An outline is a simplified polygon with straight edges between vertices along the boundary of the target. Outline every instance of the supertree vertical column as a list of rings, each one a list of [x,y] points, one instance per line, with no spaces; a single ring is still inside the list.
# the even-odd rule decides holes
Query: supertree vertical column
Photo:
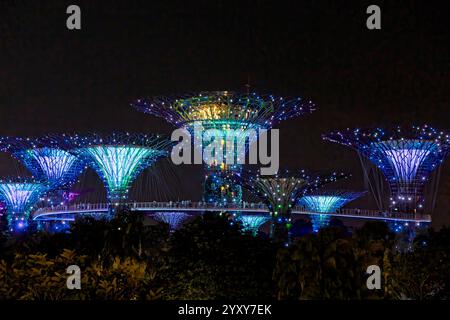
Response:
[[[137,100],[131,105],[140,111],[163,118],[177,127],[185,129],[194,137],[194,142],[198,152],[204,156],[205,166],[204,201],[218,205],[225,205],[229,203],[240,203],[242,198],[242,191],[240,186],[233,183],[232,174],[241,170],[241,166],[245,161],[246,154],[250,147],[258,139],[257,134],[259,130],[272,128],[276,123],[289,118],[312,112],[315,105],[310,101],[305,101],[300,98],[291,98],[276,97],[272,95],[242,94],[224,91],[204,92],[198,94],[181,96],[171,98],[165,97],[157,97]],[[204,155],[204,147],[210,141],[206,133],[213,129],[220,137],[224,153],[221,161],[208,161],[208,155]],[[227,153],[237,145],[237,152]],[[200,130],[200,134],[196,133]]]
[[[190,217],[190,215],[184,212],[158,212],[152,215],[152,217],[156,220],[160,222],[168,224],[169,226],[170,231],[172,232],[180,228],[184,222],[186,222]]]
[[[399,127],[389,132],[379,128],[372,130],[348,129],[341,132],[333,132],[322,137],[327,140],[351,147],[357,151],[362,157],[367,159],[380,169],[384,175],[390,188],[390,209],[407,213],[415,213],[423,210],[425,201],[424,188],[430,177],[430,174],[438,168],[450,151],[450,140],[449,135],[426,126],[403,129]],[[363,166],[367,176],[367,167]],[[375,197],[380,196],[373,191]]]
[[[0,180],[0,198],[6,205],[6,211],[8,223],[10,231],[21,231],[26,230],[29,224],[29,217],[34,205],[39,201],[40,197],[49,187],[44,184],[40,183],[33,179],[29,178],[15,178],[13,179]]]
[[[249,172],[236,175],[236,179],[246,188],[255,194],[268,206],[270,214],[272,218],[272,229],[271,236],[277,242],[283,242],[288,244],[289,238],[289,230],[291,226],[291,215],[292,209],[296,202],[306,193],[319,188],[324,185],[350,176],[343,173],[334,173],[326,175],[310,174],[303,170],[297,173],[284,172],[274,176],[262,176]]]
[[[158,159],[167,156],[171,142],[162,136],[154,135],[146,135],[126,134],[114,134],[106,136],[95,134],[84,136],[76,136],[66,137],[66,146],[68,146],[70,152],[80,157],[94,169],[104,182],[111,208],[124,204],[128,199],[128,194],[132,183],[139,174],[145,169],[149,167]]]
[[[252,233],[252,234],[256,236],[258,232],[262,225],[263,225],[271,219],[270,215],[252,214],[237,214],[235,219],[241,223],[242,225],[243,231],[248,231]]]
[[[366,193],[364,192],[359,192],[343,190],[318,190],[308,194],[299,199],[299,203],[312,213],[311,216],[311,220],[313,228],[313,232],[318,232],[322,228],[328,225],[330,220],[330,213],[334,213],[348,203],[360,197]]]

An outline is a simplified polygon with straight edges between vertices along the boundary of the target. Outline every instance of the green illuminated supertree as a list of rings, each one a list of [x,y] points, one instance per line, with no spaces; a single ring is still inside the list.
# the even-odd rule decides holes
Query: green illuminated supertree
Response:
[[[329,213],[334,213],[348,203],[360,197],[365,194],[365,192],[342,190],[320,190],[308,194],[304,196],[299,200],[299,204],[305,207],[309,211],[311,211],[311,221],[313,228],[313,232],[318,232],[322,227],[328,226],[331,217]]]
[[[236,214],[235,219],[241,223],[242,225],[243,231],[248,231],[252,233],[253,235],[257,235],[258,232],[262,225],[263,225],[271,219],[270,215],[266,214],[247,214],[239,213],[241,214]]]
[[[185,129],[192,136],[198,152],[202,153],[205,164],[204,201],[221,205],[229,203],[241,203],[242,191],[240,186],[233,183],[232,174],[240,171],[245,161],[246,153],[254,142],[259,138],[253,133],[272,128],[275,124],[286,119],[312,112],[315,105],[310,101],[299,98],[290,98],[276,97],[272,95],[242,94],[225,91],[203,92],[198,94],[172,97],[157,97],[137,100],[131,105],[140,111],[163,118],[177,127]],[[215,157],[221,154],[220,160],[210,158],[204,151],[212,142],[207,134],[213,129],[220,138],[213,153]],[[237,145],[236,152],[227,153]],[[204,147],[205,143],[211,143]]]
[[[349,174],[339,173],[334,173],[326,175],[312,174],[308,173],[304,170],[295,173],[287,171],[274,176],[262,176],[251,171],[239,173],[235,175],[236,182],[240,183],[263,201],[268,206],[270,214],[272,218],[272,226],[271,237],[276,242],[283,242],[287,244],[289,240],[289,230],[291,226],[291,215],[292,209],[300,198],[309,192],[317,189],[324,185],[344,178],[348,178]]]
[[[130,186],[137,176],[145,169],[150,166],[158,159],[168,155],[168,150],[172,144],[167,138],[157,135],[152,135],[121,133],[116,133],[105,136],[94,134],[83,136],[62,136],[65,142],[60,144],[65,145],[68,151],[82,158],[91,167],[95,170],[105,184],[110,204],[117,206],[127,202]]]

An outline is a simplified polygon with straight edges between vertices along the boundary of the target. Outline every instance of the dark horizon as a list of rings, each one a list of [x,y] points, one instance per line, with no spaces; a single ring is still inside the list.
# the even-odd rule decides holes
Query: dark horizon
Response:
[[[299,1],[273,2],[254,1],[181,3],[148,3],[144,1],[75,1],[82,9],[82,30],[69,32],[65,26],[69,1],[49,1],[44,2],[5,1],[0,4],[0,101],[1,135],[32,136],[58,132],[121,131],[170,133],[173,127],[161,119],[140,113],[128,105],[137,98],[156,95],[175,95],[190,92],[221,90],[246,91],[249,83],[252,91],[285,96],[300,96],[313,100],[318,108],[313,114],[287,120],[280,124],[280,167],[349,171],[354,177],[341,186],[352,189],[363,189],[360,163],[355,152],[347,148],[321,140],[321,134],[338,129],[357,127],[365,128],[428,124],[442,130],[450,130],[450,44],[447,11],[437,3],[431,5],[424,1],[410,1],[402,4],[385,1],[376,3],[382,8],[382,30],[370,31],[365,28],[366,9],[370,2]],[[443,166],[436,209],[433,215],[433,226],[450,225],[450,164],[448,159]],[[192,167],[175,168],[180,177],[179,197],[198,199],[201,193],[202,171],[200,166]],[[3,152],[0,156],[0,176],[15,174],[18,166]],[[354,204],[371,205],[370,195]]]

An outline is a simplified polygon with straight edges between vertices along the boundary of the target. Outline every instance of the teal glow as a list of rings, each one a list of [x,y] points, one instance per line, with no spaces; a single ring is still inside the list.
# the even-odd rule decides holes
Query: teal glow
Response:
[[[308,195],[310,196],[305,196],[301,198],[300,203],[301,205],[305,206],[308,211],[322,213],[328,213],[335,212],[349,201],[347,198],[342,197],[338,196],[326,195]]]
[[[311,215],[311,220],[313,232],[316,233],[321,229],[328,226],[331,218],[331,216],[327,214],[315,214]]]
[[[54,187],[67,183],[72,183],[82,171],[84,168],[82,161],[75,156],[66,151],[56,148],[39,148],[35,149],[29,149],[22,152],[17,155],[23,162],[28,169],[32,172],[34,177],[38,179],[42,179],[47,181]]]
[[[89,160],[92,167],[103,180],[107,189],[110,200],[115,201],[120,201],[128,198],[127,194],[132,183],[139,173],[146,168],[154,163],[158,157],[162,156],[165,152],[146,147],[126,146],[95,146],[83,148],[81,151]]]
[[[248,231],[252,232],[255,236],[258,232],[261,226],[271,219],[272,218],[268,215],[247,215],[243,214],[237,216],[236,219],[241,222],[244,231]]]

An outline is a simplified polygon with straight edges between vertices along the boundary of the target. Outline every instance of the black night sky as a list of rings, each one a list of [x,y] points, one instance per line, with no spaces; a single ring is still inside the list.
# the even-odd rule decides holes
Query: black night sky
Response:
[[[320,135],[331,130],[349,127],[365,127],[422,124],[427,123],[440,129],[450,130],[450,37],[448,11],[439,3],[426,1],[201,1],[174,2],[170,1],[43,1],[4,0],[0,4],[0,134],[28,136],[56,132],[121,131],[170,133],[172,128],[161,119],[139,113],[128,105],[139,96],[168,95],[208,90],[246,90],[245,84],[249,82],[253,92],[292,96],[300,95],[315,101],[318,109],[314,114],[281,123],[281,167],[330,170],[339,169],[352,172],[354,176],[345,187],[362,188],[361,169],[357,155],[349,149],[322,141]],[[443,168],[437,206],[433,223],[437,226],[450,223],[450,159]],[[180,171],[182,198],[200,199],[202,178],[201,168],[186,168]],[[82,12],[82,31],[69,31],[66,27],[66,7],[71,4],[80,5]],[[371,4],[380,5],[382,12],[382,30],[371,31],[366,28],[366,7]],[[0,175],[14,174],[13,160],[2,153],[0,164]]]

